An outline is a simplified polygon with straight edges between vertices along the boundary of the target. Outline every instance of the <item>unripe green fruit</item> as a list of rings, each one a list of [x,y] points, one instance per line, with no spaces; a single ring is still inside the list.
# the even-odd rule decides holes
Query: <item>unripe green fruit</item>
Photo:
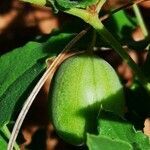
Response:
[[[61,65],[56,73],[51,86],[50,91],[51,110],[52,120],[54,126],[60,137],[69,143],[76,145],[82,145],[85,141],[87,131],[88,132],[92,132],[96,131],[96,123],[98,114],[100,110],[101,106],[105,109],[112,111],[120,115],[124,114],[123,113],[124,107],[124,96],[122,86],[116,73],[112,67],[104,60],[92,55],[85,54],[81,54],[72,57],[68,59],[63,63]]]

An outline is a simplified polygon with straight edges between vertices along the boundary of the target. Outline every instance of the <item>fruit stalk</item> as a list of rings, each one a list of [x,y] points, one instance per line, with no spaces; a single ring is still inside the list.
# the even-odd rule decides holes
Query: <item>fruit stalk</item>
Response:
[[[137,65],[128,54],[122,47],[121,45],[113,36],[105,27],[100,20],[97,12],[94,13],[89,11],[89,10],[80,9],[76,8],[72,8],[72,9],[65,11],[68,13],[81,18],[82,19],[87,23],[91,25],[97,32],[101,37],[101,38],[109,44],[121,57],[129,66],[133,71],[139,80],[139,81],[148,92],[150,92],[150,82],[149,84],[146,78],[140,69]]]

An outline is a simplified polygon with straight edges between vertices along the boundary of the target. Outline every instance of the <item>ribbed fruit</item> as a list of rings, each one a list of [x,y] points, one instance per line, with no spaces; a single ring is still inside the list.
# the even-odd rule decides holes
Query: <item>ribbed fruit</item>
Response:
[[[84,54],[80,54],[72,57],[63,62],[55,74],[50,90],[50,108],[52,120],[54,126],[59,136],[67,142],[74,145],[82,145],[85,141],[87,131],[88,132],[93,133],[96,131],[97,117],[101,107],[114,112],[120,115],[124,114],[123,113],[124,107],[124,95],[123,91],[122,86],[116,73],[112,67],[104,60],[97,57],[93,55]]]

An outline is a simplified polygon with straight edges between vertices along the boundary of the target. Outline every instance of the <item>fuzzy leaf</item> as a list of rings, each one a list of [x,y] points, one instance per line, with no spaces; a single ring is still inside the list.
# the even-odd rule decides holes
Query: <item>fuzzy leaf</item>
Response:
[[[127,122],[127,121],[116,115],[111,112],[101,111],[100,116],[98,129],[101,136],[105,136],[115,140],[121,140],[128,143],[128,144],[132,145],[133,149],[138,150],[149,150],[150,148],[150,139],[140,131],[136,131],[133,126],[133,125]]]
[[[0,93],[0,127],[4,126],[6,124],[10,121],[11,117],[15,115],[17,113],[16,112],[20,111],[22,105],[40,77],[46,66],[45,65],[45,58],[53,56],[60,52],[67,43],[72,39],[73,35],[66,33],[68,34],[63,33],[65,34],[61,34],[55,35],[53,36],[44,43],[30,42],[24,46],[16,49],[0,57],[0,86],[1,84]]]
[[[85,8],[89,6],[97,3],[99,1],[97,0],[47,0],[50,2],[54,5],[55,3],[55,6],[58,6],[58,9],[68,9],[76,7],[81,8]]]
[[[98,136],[94,135],[92,135],[88,134],[87,137],[87,145],[89,149],[90,150],[120,150],[121,147],[121,150],[133,150],[132,146],[128,143],[124,141],[120,140],[114,140],[108,137],[99,135]]]

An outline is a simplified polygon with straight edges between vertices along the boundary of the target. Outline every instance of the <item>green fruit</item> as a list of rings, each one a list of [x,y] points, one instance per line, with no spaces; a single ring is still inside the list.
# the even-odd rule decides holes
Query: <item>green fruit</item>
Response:
[[[112,67],[104,60],[92,55],[85,54],[81,54],[72,57],[68,59],[61,65],[56,73],[51,86],[50,91],[50,96],[51,106],[50,106],[52,121],[54,126],[60,137],[69,143],[75,145],[80,145],[85,142],[86,134],[87,132],[94,133],[96,130],[97,118],[101,105],[105,109],[115,112],[120,115],[124,114],[123,113],[124,107],[124,96],[122,86],[116,73]]]

